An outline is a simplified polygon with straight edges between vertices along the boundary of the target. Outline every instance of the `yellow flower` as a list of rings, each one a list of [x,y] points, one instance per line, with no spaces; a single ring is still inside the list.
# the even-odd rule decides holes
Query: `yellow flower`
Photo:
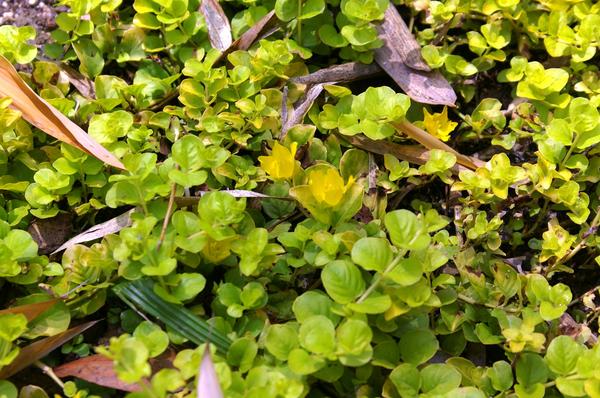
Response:
[[[448,120],[448,114],[447,107],[444,107],[443,112],[431,114],[424,108],[424,119],[423,124],[427,132],[443,141],[447,141],[450,137],[450,132],[452,132],[458,123]]]
[[[323,202],[332,207],[337,205],[341,200],[347,190],[351,187],[354,182],[354,178],[351,175],[345,186],[343,179],[336,169],[329,168],[325,171],[318,170],[310,174],[308,185],[312,194],[319,202]]]
[[[286,148],[277,142],[275,142],[270,156],[260,156],[258,159],[262,167],[269,176],[275,180],[282,179],[289,179],[294,175],[296,166],[295,156],[297,148],[297,143],[293,142],[291,145],[291,149]]]

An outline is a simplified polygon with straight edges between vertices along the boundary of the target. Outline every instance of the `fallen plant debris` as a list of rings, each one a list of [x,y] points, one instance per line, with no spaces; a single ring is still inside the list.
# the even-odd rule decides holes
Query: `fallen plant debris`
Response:
[[[597,49],[600,44],[600,6],[596,1],[506,0],[339,0],[59,0],[53,32],[35,32],[33,26],[0,25],[0,385],[0,398],[155,398],[284,397],[483,398],[600,397],[599,355],[600,283],[600,76]],[[32,43],[38,37],[51,38],[42,48]]]

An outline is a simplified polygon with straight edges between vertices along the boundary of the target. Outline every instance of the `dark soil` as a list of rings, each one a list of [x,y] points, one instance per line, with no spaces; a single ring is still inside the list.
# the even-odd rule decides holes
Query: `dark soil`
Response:
[[[0,25],[32,26],[37,30],[37,36],[35,42],[38,46],[48,43],[50,39],[50,32],[56,28],[55,18],[56,16],[56,11],[52,6],[53,0],[0,0]]]

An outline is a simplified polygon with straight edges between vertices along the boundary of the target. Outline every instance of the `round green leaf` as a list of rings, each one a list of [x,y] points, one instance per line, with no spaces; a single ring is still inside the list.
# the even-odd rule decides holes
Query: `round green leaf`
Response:
[[[403,363],[395,368],[390,374],[389,377],[401,397],[416,397],[418,394],[421,387],[421,376],[419,370],[414,365],[407,363]]]
[[[430,237],[426,231],[426,227],[422,221],[413,213],[404,209],[388,212],[385,217],[385,225],[390,235],[392,242],[398,247],[410,250],[421,250],[428,246],[430,241]]]
[[[291,351],[288,360],[288,365],[290,369],[295,373],[301,375],[306,375],[314,373],[325,366],[326,363],[325,360],[316,356],[312,356],[306,351],[300,348],[297,348]]]
[[[370,343],[373,336],[372,330],[366,322],[356,319],[348,319],[338,327],[336,333],[337,337],[338,349],[345,354],[356,355],[360,354],[368,348],[370,348]]]
[[[403,334],[400,339],[399,344],[401,356],[404,361],[417,365],[424,363],[433,357],[439,348],[439,343],[434,333],[428,329],[414,329]]]
[[[322,271],[321,278],[326,291],[335,301],[342,304],[346,304],[351,302],[361,294],[365,288],[365,283],[359,269],[349,261],[345,260],[336,260],[326,265]]]
[[[548,347],[545,358],[545,360],[551,370],[555,373],[561,375],[567,375],[575,369],[578,360],[584,350],[583,346],[572,339],[571,337],[562,335],[553,339]]]
[[[309,318],[302,323],[299,330],[299,339],[301,346],[313,353],[327,355],[333,352],[335,348],[335,331],[333,322],[323,315],[316,315]]]
[[[528,386],[532,386],[538,383],[545,383],[548,377],[548,369],[546,364],[540,355],[532,353],[525,353],[518,357],[516,365],[516,378],[519,383]]]
[[[148,350],[149,357],[154,357],[165,351],[169,343],[169,339],[167,333],[162,330],[158,325],[148,321],[144,321],[138,325],[133,333],[133,336],[144,344]]]
[[[298,343],[298,332],[291,324],[277,324],[269,326],[265,338],[265,346],[270,353],[280,360],[286,360],[293,349],[297,347]]]
[[[227,363],[230,365],[239,367],[241,372],[246,372],[251,368],[258,351],[258,344],[251,338],[245,336],[234,341],[229,348],[227,355]]]
[[[424,393],[428,393],[433,395],[442,394],[460,386],[462,378],[461,374],[452,366],[444,364],[431,364],[421,370],[422,388],[421,388]]]
[[[393,252],[387,240],[382,238],[366,237],[357,241],[352,248],[351,257],[353,262],[359,265],[364,269],[372,271],[376,271],[380,272],[384,270],[393,259]]]
[[[16,387],[10,382],[6,380],[0,380],[0,397],[3,398],[17,398],[18,392]]]

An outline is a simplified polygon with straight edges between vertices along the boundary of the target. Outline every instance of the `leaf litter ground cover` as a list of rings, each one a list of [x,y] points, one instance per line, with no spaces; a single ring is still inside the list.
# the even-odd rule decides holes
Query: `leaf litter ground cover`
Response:
[[[600,76],[597,51],[600,40],[600,5],[593,1],[521,0],[59,0],[54,25],[5,16],[0,31],[0,340],[0,397],[401,397],[600,397],[598,325],[600,190]]]

